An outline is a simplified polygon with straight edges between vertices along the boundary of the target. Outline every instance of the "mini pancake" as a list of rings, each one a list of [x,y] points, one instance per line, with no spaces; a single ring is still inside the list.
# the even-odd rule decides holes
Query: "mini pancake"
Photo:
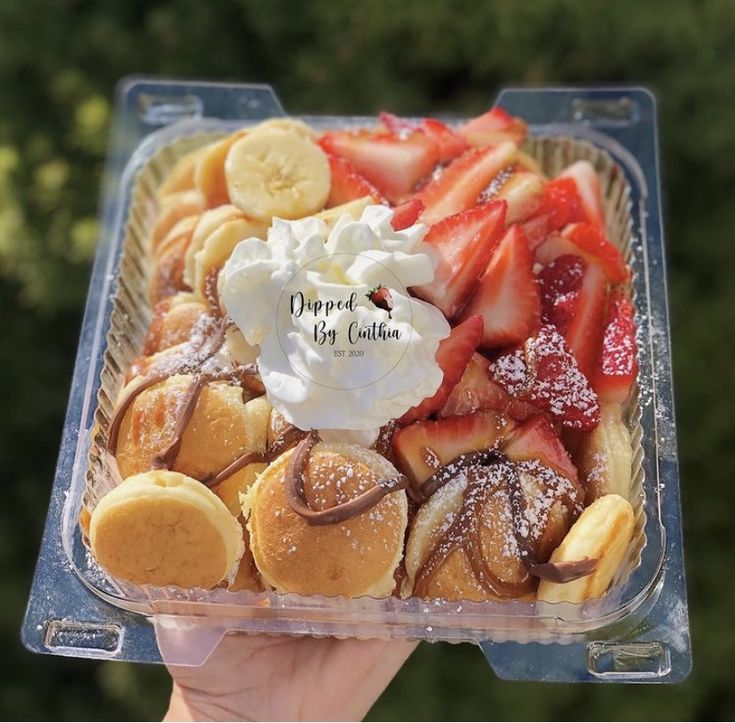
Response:
[[[154,470],[130,477],[102,498],[92,513],[90,525],[90,542],[93,554],[102,567],[113,576],[136,584],[171,585],[209,589],[234,575],[244,550],[241,527],[222,501],[204,485],[182,474],[163,470]]]
[[[203,300],[190,293],[180,292],[158,302],[153,309],[153,315],[144,344],[143,355],[148,356],[185,342],[189,339],[197,325],[211,313],[208,304]]]
[[[402,596],[478,601],[513,598],[532,599],[537,583],[524,564],[519,545],[511,496],[511,468],[515,470],[526,505],[523,525],[527,541],[541,561],[546,561],[555,544],[564,537],[571,521],[570,514],[560,504],[561,498],[568,498],[572,505],[581,504],[579,493],[572,482],[534,460],[515,464],[504,462],[486,467],[472,467],[462,470],[448,483],[439,489],[422,505],[413,521],[406,545],[405,565],[407,576],[402,589]],[[478,577],[477,570],[484,565],[485,585]]]
[[[333,524],[313,525],[293,510],[286,495],[284,480],[293,449],[283,454],[266,469],[243,498],[243,513],[248,519],[251,550],[263,580],[279,592],[294,592],[306,595],[311,594],[384,597],[390,595],[394,587],[394,573],[401,559],[407,516],[407,499],[404,490],[392,491],[370,509],[351,519]],[[317,443],[313,448],[306,464],[304,479],[304,493],[311,510],[324,510],[346,502],[374,486],[379,480],[395,477],[398,473],[390,463],[375,452],[354,445]]]
[[[244,402],[242,388],[223,382],[210,382],[202,388],[191,418],[185,428],[178,453],[172,465],[172,469],[202,481],[221,472],[245,452],[265,452],[270,405],[263,396]],[[182,403],[193,377],[179,373],[143,390],[134,400],[122,419],[115,454],[120,473],[124,478],[150,469],[153,458],[164,451],[173,440],[177,422],[182,412]],[[130,385],[136,384],[139,379],[134,379]]]
[[[202,197],[197,191],[191,190],[170,194],[161,199],[159,213],[150,235],[150,249],[155,252],[162,241],[179,221],[184,218],[202,213],[205,207]]]
[[[230,203],[224,169],[225,159],[232,145],[248,132],[242,129],[208,146],[206,151],[198,158],[194,174],[195,185],[204,200],[205,208],[211,208]]]
[[[199,217],[195,215],[183,218],[170,230],[168,234],[160,243],[154,255],[154,264],[149,285],[149,298],[154,305],[159,301],[180,291],[189,289],[183,277],[185,257],[191,238],[193,230]]]
[[[216,486],[211,489],[225,504],[232,515],[238,518],[241,525],[245,550],[239,564],[237,574],[228,588],[233,591],[244,590],[259,591],[263,589],[262,581],[255,565],[249,544],[249,534],[244,520],[241,515],[241,494],[245,494],[255,481],[257,477],[266,467],[266,463],[252,463],[239,470]]]
[[[161,184],[158,190],[157,195],[161,198],[184,191],[195,190],[195,180],[194,176],[197,160],[206,150],[208,146],[204,145],[187,153],[178,160]]]
[[[237,207],[228,203],[209,209],[202,213],[194,229],[185,260],[184,279],[190,286],[194,287],[195,269],[195,254],[201,250],[207,238],[223,224],[235,220],[245,219],[246,217]]]

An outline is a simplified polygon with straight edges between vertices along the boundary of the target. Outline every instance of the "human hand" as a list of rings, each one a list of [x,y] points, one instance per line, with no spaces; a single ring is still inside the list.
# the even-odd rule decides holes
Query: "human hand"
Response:
[[[174,682],[169,708],[164,720],[361,720],[416,647],[416,643],[403,640],[367,640],[231,634],[225,637],[207,661],[200,667],[168,667]]]

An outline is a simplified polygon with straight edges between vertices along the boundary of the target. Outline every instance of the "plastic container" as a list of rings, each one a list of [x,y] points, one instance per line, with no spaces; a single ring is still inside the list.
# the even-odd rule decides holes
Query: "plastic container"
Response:
[[[609,680],[674,682],[687,676],[691,663],[683,563],[663,245],[661,227],[654,98],[643,89],[511,90],[501,92],[497,103],[528,121],[531,136],[526,147],[551,175],[579,157],[591,160],[601,174],[609,235],[622,248],[634,270],[632,284],[639,328],[640,383],[625,413],[635,444],[633,498],[638,528],[626,561],[606,596],[580,605],[507,601],[482,603],[310,596],[143,587],[109,579],[90,556],[83,543],[77,522],[84,495],[92,502],[108,488],[104,465],[97,449],[126,365],[139,350],[150,313],[143,302],[146,276],[142,240],[152,218],[152,196],[156,183],[184,152],[234,128],[285,113],[270,87],[135,79],[121,83],[102,199],[103,231],[92,277],[49,514],[23,631],[25,645],[35,651],[71,656],[200,665],[228,631],[369,637],[402,637],[479,643],[494,670],[503,678],[530,680]],[[303,117],[314,127],[363,125],[371,118]]]

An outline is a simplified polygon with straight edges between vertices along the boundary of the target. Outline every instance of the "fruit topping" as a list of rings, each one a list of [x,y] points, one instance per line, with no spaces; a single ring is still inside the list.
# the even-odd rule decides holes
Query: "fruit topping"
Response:
[[[489,449],[495,446],[501,438],[509,429],[507,422],[496,411],[485,411],[467,415],[446,417],[435,421],[429,420],[420,421],[400,429],[395,434],[392,441],[393,449],[400,468],[416,485],[420,485],[440,467],[449,463],[461,454],[468,452]]]
[[[536,281],[532,268],[533,260],[526,238],[518,225],[514,225],[505,234],[496,247],[474,293],[463,310],[460,319],[479,313],[484,319],[484,330],[482,345],[489,348],[518,343],[526,339],[539,325],[540,304]]]
[[[573,243],[576,248],[577,252],[591,262],[598,263],[605,272],[611,284],[625,281],[628,277],[628,271],[620,250],[605,238],[604,234],[589,223],[577,223],[565,227],[561,235]]]
[[[624,403],[638,374],[638,353],[633,305],[626,291],[619,287],[611,293],[608,306],[607,322],[604,329],[601,352],[596,371],[592,378],[593,386],[602,401]]]
[[[458,131],[472,146],[487,146],[501,143],[509,140],[519,145],[525,138],[527,131],[526,123],[522,119],[514,117],[501,108],[495,107],[485,113],[465,123]]]
[[[419,216],[423,210],[423,204],[419,199],[415,198],[409,200],[398,206],[394,210],[391,225],[395,231],[399,231],[414,225],[417,221]]]
[[[418,121],[413,121],[401,118],[383,111],[380,115],[380,120],[387,130],[398,135],[410,133],[416,131],[421,132],[436,142],[438,153],[438,159],[440,163],[447,163],[463,153],[469,146],[467,140],[445,124],[435,119],[425,118]]]
[[[559,230],[569,224],[583,220],[581,206],[582,202],[575,182],[572,178],[561,177],[547,182],[544,189],[542,209],[549,214],[548,223],[548,231]]]
[[[577,484],[578,480],[577,471],[556,431],[549,421],[544,416],[535,416],[528,420],[520,426],[514,429],[502,450],[510,459],[518,462],[526,460],[537,460]]]
[[[603,325],[608,291],[608,284],[603,272],[598,265],[591,264],[585,269],[576,299],[573,318],[565,334],[565,339],[576,360],[580,370],[589,377],[592,375],[599,352],[602,340]]]
[[[398,423],[404,425],[426,417],[443,406],[452,390],[461,378],[482,336],[482,317],[476,316],[468,319],[454,327],[449,336],[440,342],[435,358],[444,375],[442,383],[436,393],[432,396],[423,400],[420,404],[410,409],[399,419]]]
[[[468,210],[476,204],[481,194],[501,170],[513,163],[516,155],[516,146],[509,142],[490,148],[471,149],[454,160],[445,168],[437,173],[421,190],[417,195],[424,204],[425,209],[422,215],[422,222],[429,224],[434,224],[449,216]]]
[[[559,174],[558,179],[571,179],[575,184],[580,201],[581,219],[595,226],[600,233],[605,234],[605,220],[603,199],[599,177],[593,165],[589,161],[581,160],[572,164]]]
[[[351,162],[355,169],[371,183],[393,204],[400,203],[407,195],[411,194],[419,181],[432,172],[438,160],[438,152],[436,143],[422,132],[414,132],[399,136],[393,133],[361,131],[335,131],[326,133],[322,136],[319,142],[322,148],[330,154],[345,158]]]
[[[580,256],[566,254],[556,258],[548,265],[543,268],[538,275],[538,282],[541,300],[541,308],[542,322],[554,325],[563,335],[567,332],[576,313],[583,276],[587,265]]]
[[[426,244],[434,250],[436,259],[435,278],[431,283],[412,288],[415,294],[437,306],[449,320],[453,318],[467,301],[485,268],[503,231],[506,208],[505,201],[492,201],[447,218],[431,227],[424,240]]]
[[[327,202],[327,207],[334,207],[367,196],[371,196],[374,203],[385,203],[385,199],[375,186],[360,174],[348,160],[332,155],[328,155],[331,174],[331,183],[330,192]]]
[[[508,394],[519,400],[533,404],[549,414],[567,428],[590,431],[599,421],[599,402],[586,377],[579,369],[574,357],[564,339],[552,325],[545,325],[521,346],[497,358],[490,366],[492,378],[502,386]]]

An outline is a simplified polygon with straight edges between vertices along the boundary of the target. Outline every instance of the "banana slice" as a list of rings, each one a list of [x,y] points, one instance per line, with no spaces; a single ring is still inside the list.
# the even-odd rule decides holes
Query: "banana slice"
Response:
[[[234,324],[227,327],[225,334],[225,344],[230,357],[235,363],[244,365],[256,361],[260,351],[258,346],[253,346],[247,343],[241,331]]]
[[[229,151],[234,144],[248,132],[242,130],[234,133],[221,140],[210,145],[197,161],[194,177],[196,187],[202,195],[207,209],[230,203],[225,175],[224,164]]]
[[[604,404],[601,409],[601,420],[597,427],[583,439],[577,452],[576,459],[578,470],[585,484],[588,503],[604,495],[613,494],[629,499],[632,474],[633,450],[630,432],[622,419],[622,410],[620,404]]]
[[[265,239],[268,227],[258,222],[247,219],[238,219],[225,222],[207,237],[201,249],[194,256],[194,264],[195,268],[193,290],[205,296],[206,277],[212,269],[220,269],[231,254],[237,244],[242,240],[253,237]]]
[[[348,215],[355,221],[359,221],[363,211],[366,207],[375,203],[374,199],[369,195],[365,196],[331,208],[323,210],[315,215],[326,223],[330,228],[335,225],[342,215]]]
[[[250,130],[253,131],[260,131],[266,129],[276,129],[294,132],[307,139],[314,140],[317,138],[318,134],[305,123],[297,119],[285,117],[283,118],[272,118],[264,121]]]
[[[150,236],[150,250],[155,250],[161,240],[165,237],[178,221],[185,217],[200,213],[204,210],[204,202],[201,195],[197,191],[193,190],[170,194],[161,199],[159,214]]]
[[[511,176],[502,186],[495,198],[507,201],[506,226],[522,221],[530,217],[542,204],[545,182],[542,176],[528,171],[516,171]]]
[[[224,223],[231,221],[245,218],[244,214],[236,207],[230,204],[225,204],[208,210],[203,213],[192,235],[191,242],[187,250],[185,261],[184,279],[193,289],[195,280],[195,255],[202,249],[207,238]]]
[[[581,602],[587,599],[601,596],[607,589],[622,561],[632,537],[634,526],[634,512],[629,502],[619,495],[610,494],[599,498],[584,510],[550,558],[551,563],[573,562],[588,559],[598,560],[594,571],[588,575],[566,583],[560,583],[542,580],[538,589],[538,599],[548,602]]]
[[[208,148],[208,145],[204,145],[189,152],[179,159],[159,187],[157,194],[159,198],[183,191],[195,190],[195,171],[198,160]]]
[[[249,134],[235,142],[227,155],[225,163],[225,175],[231,201],[249,217],[269,221],[275,216],[287,219],[295,219],[314,214],[323,208],[329,195],[331,179],[329,165],[326,155],[315,143],[296,132],[273,128],[266,128]]]
[[[517,163],[524,168],[533,172],[545,179],[547,178],[544,174],[542,169],[536,160],[530,155],[524,151],[518,149],[517,158]]]

